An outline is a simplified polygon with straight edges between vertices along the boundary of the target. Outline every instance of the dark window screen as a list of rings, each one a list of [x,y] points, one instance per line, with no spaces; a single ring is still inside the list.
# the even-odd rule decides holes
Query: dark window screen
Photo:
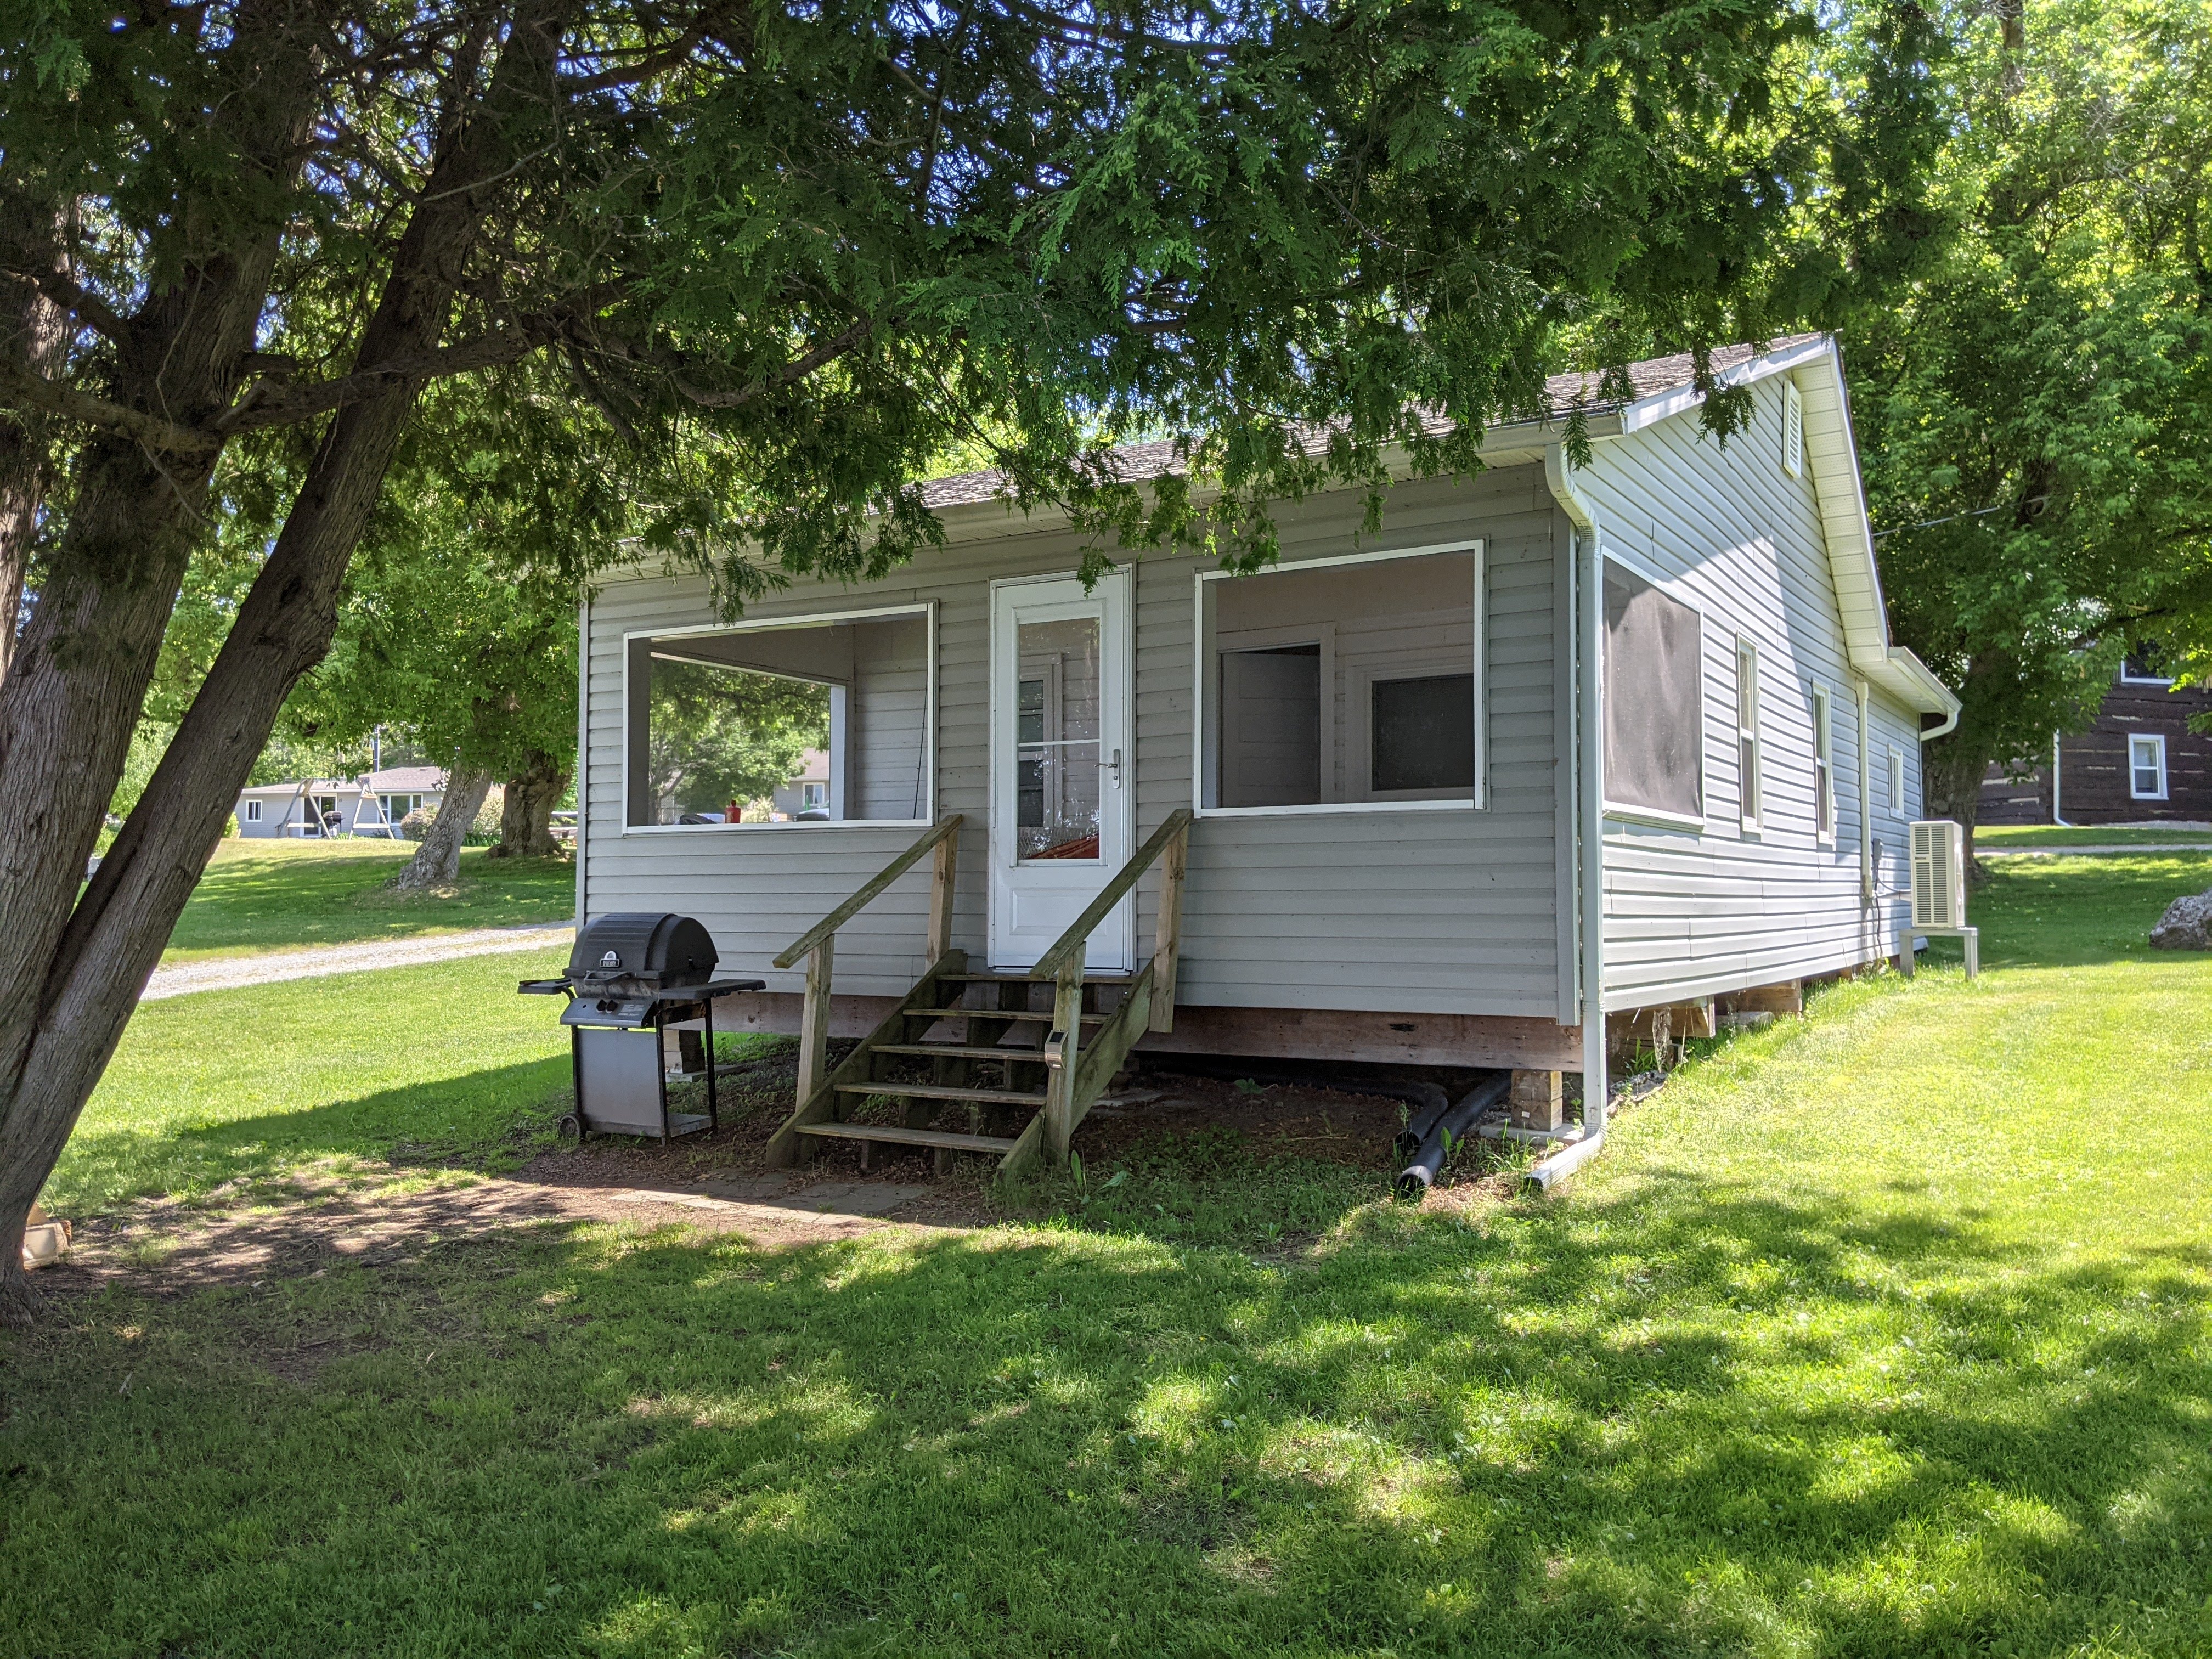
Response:
[[[1374,682],[1371,688],[1371,788],[1374,792],[1456,789],[1473,790],[1474,770],[1474,682],[1471,673]]]
[[[1609,802],[1694,817],[1702,817],[1702,673],[1699,617],[1696,611],[1610,562],[1606,565],[1605,796]]]

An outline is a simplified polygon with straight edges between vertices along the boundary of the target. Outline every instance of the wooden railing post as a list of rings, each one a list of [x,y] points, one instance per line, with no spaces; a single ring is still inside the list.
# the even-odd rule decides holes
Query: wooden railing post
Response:
[[[934,963],[951,948],[953,908],[957,872],[958,839],[957,830],[937,842],[934,856],[926,955],[928,961]]]
[[[1179,957],[1182,899],[1188,855],[1189,826],[1187,819],[1164,854],[1162,886],[1158,903],[1148,1030],[1164,1033],[1172,1030],[1176,994],[1176,976]]]
[[[1054,1028],[1047,1041],[1048,1085],[1043,1113],[1046,1120],[1045,1136],[1048,1156],[1055,1167],[1067,1164],[1074,1124],[1074,1091],[1080,1048],[1084,974],[1080,956],[1072,964],[1060,969],[1055,980]]]
[[[827,1074],[827,1047],[830,1027],[835,933],[822,936],[806,957],[796,1098],[802,1104],[811,1098]]]

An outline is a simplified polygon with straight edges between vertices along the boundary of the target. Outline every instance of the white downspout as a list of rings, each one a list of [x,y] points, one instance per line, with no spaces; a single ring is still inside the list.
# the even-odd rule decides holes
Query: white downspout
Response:
[[[2063,817],[2061,790],[2062,763],[2061,733],[2054,729],[2051,745],[2052,797],[2052,823],[2057,827],[2073,827]]]
[[[1608,1097],[1604,988],[1603,810],[1603,600],[1602,556],[1596,510],[1573,488],[1565,447],[1555,443],[1546,450],[1547,484],[1575,526],[1572,599],[1577,660],[1575,732],[1576,754],[1577,900],[1580,940],[1580,1004],[1583,1091],[1583,1138],[1540,1161],[1529,1173],[1538,1186],[1547,1190],[1593,1158],[1603,1146]]]
[[[1875,875],[1872,839],[1870,688],[1864,678],[1858,678],[1856,685],[1856,698],[1858,771],[1857,786],[1861,873],[1862,908],[1872,909],[1875,903]]]

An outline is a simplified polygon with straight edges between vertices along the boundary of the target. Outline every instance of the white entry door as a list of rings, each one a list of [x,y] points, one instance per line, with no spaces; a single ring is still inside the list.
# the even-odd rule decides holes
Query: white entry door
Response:
[[[1116,570],[1087,592],[1074,577],[994,584],[991,669],[990,960],[994,969],[1027,969],[1078,915],[1131,854],[1134,779],[1130,728],[1130,578]],[[1091,936],[1085,971],[1126,972],[1133,961],[1133,905],[1126,898]]]

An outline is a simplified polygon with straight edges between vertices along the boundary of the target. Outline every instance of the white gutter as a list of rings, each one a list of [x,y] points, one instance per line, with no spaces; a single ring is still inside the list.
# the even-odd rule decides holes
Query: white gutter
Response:
[[[1604,1006],[1602,562],[1597,512],[1574,488],[1563,445],[1553,444],[1545,452],[1545,472],[1548,487],[1575,526],[1571,605],[1577,649],[1574,811],[1577,836],[1577,893],[1580,943],[1579,998],[1583,1054],[1583,1137],[1541,1159],[1530,1171],[1532,1181],[1546,1191],[1596,1156],[1604,1141],[1608,1090]]]

